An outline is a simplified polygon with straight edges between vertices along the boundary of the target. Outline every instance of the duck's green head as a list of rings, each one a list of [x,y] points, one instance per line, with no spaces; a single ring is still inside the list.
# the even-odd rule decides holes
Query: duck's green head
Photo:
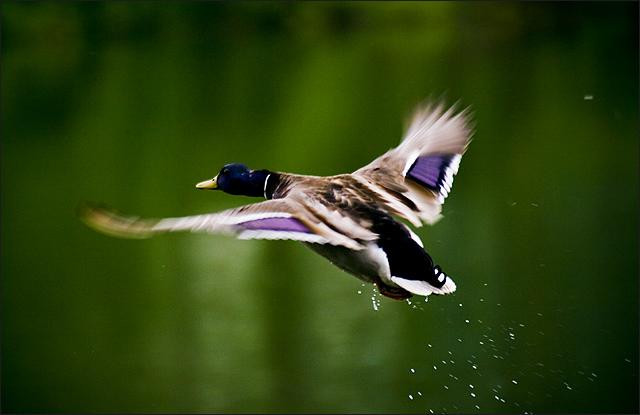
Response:
[[[265,183],[270,172],[266,170],[251,170],[245,165],[238,163],[232,163],[224,166],[220,171],[213,179],[204,181],[196,184],[196,188],[204,190],[221,190],[229,194],[250,196],[257,197],[265,195]]]

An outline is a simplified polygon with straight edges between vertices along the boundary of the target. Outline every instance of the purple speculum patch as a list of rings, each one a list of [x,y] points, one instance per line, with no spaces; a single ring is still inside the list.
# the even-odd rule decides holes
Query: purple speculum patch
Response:
[[[302,222],[295,218],[291,217],[278,217],[274,218],[266,218],[248,221],[237,225],[247,230],[261,230],[276,231],[293,232],[312,233]]]
[[[408,176],[420,183],[434,190],[438,190],[444,181],[446,169],[450,164],[453,157],[452,155],[432,155],[428,156],[418,157],[407,173]]]

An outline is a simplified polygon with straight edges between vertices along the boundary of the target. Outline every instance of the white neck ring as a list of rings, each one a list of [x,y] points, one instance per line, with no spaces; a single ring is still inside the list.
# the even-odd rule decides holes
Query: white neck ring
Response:
[[[265,179],[263,191],[264,197],[265,199],[269,199],[267,197],[267,187],[269,178],[271,174],[268,174]]]

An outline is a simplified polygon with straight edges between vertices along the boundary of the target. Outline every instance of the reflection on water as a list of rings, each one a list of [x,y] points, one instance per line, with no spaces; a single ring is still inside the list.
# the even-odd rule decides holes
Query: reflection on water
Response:
[[[433,3],[2,3],[1,286],[2,404],[7,412],[368,412],[385,413],[496,412],[636,412],[638,403],[637,194],[638,184],[638,6],[634,3],[515,3],[511,4]],[[474,108],[477,131],[438,224],[416,230],[434,259],[449,271],[459,287],[452,296],[397,302],[383,297],[298,244],[280,241],[239,241],[215,235],[169,235],[142,241],[117,240],[90,231],[74,217],[76,205],[85,200],[105,202],[127,212],[148,216],[175,216],[219,210],[247,203],[249,199],[193,190],[193,184],[234,160],[259,168],[325,175],[355,170],[397,143],[406,113],[423,97],[443,93]]]

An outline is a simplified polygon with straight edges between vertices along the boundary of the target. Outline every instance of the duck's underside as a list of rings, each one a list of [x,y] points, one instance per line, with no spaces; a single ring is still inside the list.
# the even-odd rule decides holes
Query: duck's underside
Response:
[[[391,282],[390,278],[384,279],[379,275],[389,273],[389,266],[386,256],[378,246],[374,242],[369,249],[358,251],[354,251],[344,247],[311,243],[305,243],[310,249],[329,260],[332,264],[363,281],[367,283],[372,283],[377,286],[381,294],[394,299],[401,300],[412,297],[411,293]]]
[[[412,297],[413,293],[424,295],[434,294],[447,294],[455,290],[455,285],[451,279],[434,266],[432,259],[422,247],[422,243],[417,235],[410,233],[405,226],[384,214],[380,214],[375,223],[374,228],[380,239],[369,242],[366,248],[361,250],[352,250],[346,247],[323,244],[305,243],[309,248],[326,258],[336,266],[366,282],[376,284],[381,294],[391,298],[400,300]]]

